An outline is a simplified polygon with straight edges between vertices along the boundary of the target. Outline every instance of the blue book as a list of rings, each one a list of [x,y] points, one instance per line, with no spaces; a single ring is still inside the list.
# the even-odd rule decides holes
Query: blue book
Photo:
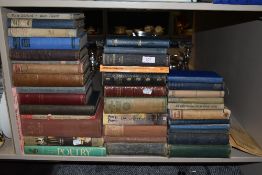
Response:
[[[230,122],[230,120],[228,119],[176,119],[178,120],[169,119],[168,122],[169,125],[181,125],[196,124],[229,124]]]
[[[107,54],[118,54],[116,53],[121,54],[157,54],[155,55],[161,54],[159,55],[163,54],[167,54],[167,48],[145,48],[129,47],[112,47],[104,46],[104,53]]]
[[[168,84],[168,88],[172,90],[224,90],[224,84],[222,83],[195,83],[179,82],[175,82],[169,81]]]
[[[57,49],[66,50],[79,50],[86,45],[87,41],[87,35],[85,34],[81,37],[8,37],[9,47],[12,49],[48,49],[53,50]]]
[[[167,77],[168,81],[175,82],[183,82],[200,83],[223,83],[223,77],[222,77],[215,72],[211,71],[185,71],[171,70]]]
[[[205,133],[224,133],[228,133],[230,128],[230,125],[228,124],[190,124],[188,125],[169,125],[169,133],[180,132],[188,132]]]
[[[49,28],[66,29],[72,29],[84,27],[84,20],[63,19],[20,19],[14,18],[12,19],[8,19],[8,28],[14,27],[18,27],[35,28]]]
[[[247,5],[262,5],[262,1],[260,0],[213,0],[213,3],[216,4],[232,4]]]
[[[105,44],[106,46],[115,47],[150,47],[159,47],[168,48],[170,45],[170,41],[169,39],[165,39],[153,37],[137,37],[119,36],[114,36],[110,37],[107,37],[106,40]]]

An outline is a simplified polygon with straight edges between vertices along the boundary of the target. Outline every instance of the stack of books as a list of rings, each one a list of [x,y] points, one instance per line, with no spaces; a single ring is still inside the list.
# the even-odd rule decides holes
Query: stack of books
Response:
[[[169,46],[169,40],[151,37],[127,37],[113,36],[106,38],[105,47],[104,45],[103,63],[100,67],[100,71],[103,72],[104,98],[104,116],[103,114],[104,135],[107,151],[109,155],[166,155],[167,112],[167,99],[166,76],[169,71],[169,61],[167,53],[167,49]]]
[[[87,39],[87,35],[83,28],[84,26],[84,13],[8,13],[8,38],[13,69],[13,85],[17,88],[13,88],[14,96],[17,103],[17,115],[21,124],[21,128],[24,145],[24,152],[27,154],[45,154],[89,156],[101,156],[105,155],[105,148],[99,146],[103,146],[102,133],[102,111],[103,105],[100,99],[100,93],[92,89],[92,74],[90,66],[86,47]]]
[[[219,76],[217,73],[209,71],[182,71],[172,70],[168,76],[168,106],[169,112],[168,127],[169,125],[168,134],[169,156],[174,157],[229,157],[230,153],[229,136],[230,120],[229,122],[230,110],[224,107],[224,86],[223,77]]]

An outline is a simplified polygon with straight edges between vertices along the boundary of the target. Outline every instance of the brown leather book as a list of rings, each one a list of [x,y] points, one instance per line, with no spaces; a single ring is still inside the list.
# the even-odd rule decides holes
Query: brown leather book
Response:
[[[145,97],[157,97],[166,96],[167,94],[167,90],[165,86],[104,86],[104,96],[111,97],[134,97],[138,96]]]
[[[104,136],[119,137],[166,137],[167,133],[167,126],[165,125],[155,125],[151,126],[147,125],[138,125],[140,126],[132,125],[104,125]]]
[[[118,137],[104,136],[104,142],[107,143],[121,143],[119,142],[128,143],[165,143],[167,142],[167,138],[166,136],[162,137]]]

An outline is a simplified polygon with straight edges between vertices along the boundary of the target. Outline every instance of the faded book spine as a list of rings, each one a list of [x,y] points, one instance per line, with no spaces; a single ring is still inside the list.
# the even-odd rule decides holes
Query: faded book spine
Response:
[[[209,104],[209,103],[213,104],[211,103],[216,104],[223,104],[224,102],[224,98],[199,98],[201,97],[195,98],[189,98],[191,97],[183,98],[184,97],[179,98],[173,97],[169,97],[168,100],[168,102],[175,103],[202,103]]]
[[[145,114],[140,113],[136,114],[103,114],[103,125],[165,125],[167,124],[167,120],[168,114]]]
[[[167,111],[167,99],[166,97],[162,97],[142,98],[138,98],[126,97],[128,98],[120,97],[108,97],[104,98],[104,113],[114,113],[118,114],[137,113],[166,113]]]
[[[77,19],[84,18],[84,13],[26,13],[15,12],[11,13],[7,13],[7,17],[10,18],[19,18],[39,19]]]
[[[103,65],[108,66],[150,66],[168,66],[169,64],[169,59],[168,55],[164,54],[163,55],[159,55],[135,54],[103,54]]]
[[[161,54],[159,55],[163,54],[167,54],[168,49],[166,48],[144,48],[128,47],[112,47],[104,46],[104,53],[109,54],[117,54],[115,53],[120,54],[156,54],[154,55]]]
[[[169,117],[168,124],[171,125],[180,125],[195,124],[230,124],[230,119],[175,119],[177,120],[171,119]]]
[[[104,142],[107,143],[166,143],[167,141],[167,140],[166,136],[162,137],[121,137],[117,136],[119,137],[104,136]]]
[[[169,80],[168,85],[169,89],[174,90],[224,90],[224,84],[222,83],[194,83],[178,82],[170,82]]]
[[[224,97],[225,92],[223,91],[216,91],[200,90],[169,90],[168,92],[168,96],[171,97],[209,97],[213,98]]]
[[[104,136],[119,137],[165,137],[167,133],[167,126],[163,125],[151,125],[153,126],[147,125],[105,125],[103,129],[104,129]]]
[[[107,153],[110,155],[143,155],[162,156],[166,156],[167,153],[166,144],[162,143],[146,143],[148,144],[142,143],[106,143],[106,145]]]
[[[16,86],[34,86],[45,87],[56,86],[60,87],[64,86],[65,87],[84,86],[85,82],[84,77],[82,74],[76,75],[54,74],[13,74],[13,85]]]
[[[188,124],[186,125],[169,125],[169,129],[168,132],[171,133],[176,133],[181,132],[186,133],[184,132],[199,133],[229,133],[230,125],[228,124]]]
[[[230,115],[231,115],[231,111],[229,109],[225,109],[223,110],[169,110],[169,114],[170,118],[175,120],[180,119],[229,119]]]
[[[157,73],[169,73],[169,67],[159,67],[139,66],[108,66],[100,65],[100,72],[108,72],[125,73]]]
[[[107,97],[157,97],[166,96],[167,94],[167,90],[165,86],[104,86],[104,96]]]
[[[185,110],[190,109],[188,110],[197,109],[205,109],[207,110],[212,109],[210,110],[215,109],[224,109],[224,104],[214,104],[208,103],[210,104],[198,103],[168,103],[168,109],[173,109],[171,110],[179,109],[183,109]]]
[[[104,85],[115,86],[165,86],[166,84],[166,74],[152,74],[134,73],[103,73],[103,83]]]
[[[73,146],[25,146],[24,151],[25,154],[29,154],[48,155],[69,156],[106,156],[106,148],[104,147],[93,147],[81,146],[77,147]]]

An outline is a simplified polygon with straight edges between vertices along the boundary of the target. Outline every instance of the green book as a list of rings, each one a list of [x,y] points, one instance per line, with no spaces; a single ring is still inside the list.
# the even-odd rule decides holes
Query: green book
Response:
[[[169,145],[168,148],[168,152],[169,157],[198,157],[217,158],[228,158],[230,155],[231,150],[231,146],[229,145]]]
[[[47,155],[51,155],[68,156],[106,156],[106,148],[104,147],[90,147],[82,146],[84,147],[74,146],[24,146],[24,153],[27,154]]]

